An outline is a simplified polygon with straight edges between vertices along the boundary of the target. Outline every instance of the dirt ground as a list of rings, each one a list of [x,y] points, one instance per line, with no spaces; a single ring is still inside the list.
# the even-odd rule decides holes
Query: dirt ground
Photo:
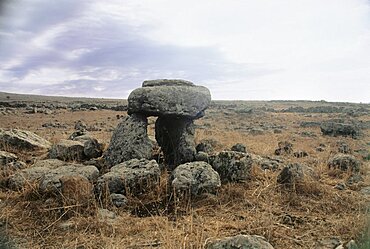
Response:
[[[163,172],[160,185],[150,193],[139,197],[129,196],[129,205],[123,209],[95,202],[85,209],[67,213],[68,207],[50,207],[50,201],[35,195],[31,188],[17,192],[0,187],[0,231],[21,248],[203,248],[207,240],[240,234],[254,234],[263,236],[276,248],[314,248],[317,241],[324,238],[337,237],[346,242],[353,239],[362,244],[369,236],[369,212],[368,203],[370,196],[363,195],[360,190],[370,185],[369,169],[370,141],[370,117],[369,113],[356,115],[344,111],[331,113],[309,112],[291,112],[286,110],[291,107],[300,107],[307,108],[319,106],[362,108],[370,110],[370,106],[341,103],[313,102],[215,102],[206,112],[204,117],[196,121],[196,144],[204,139],[215,139],[215,152],[230,149],[233,144],[240,143],[246,145],[247,151],[255,157],[273,157],[279,141],[288,141],[293,144],[294,151],[304,151],[308,153],[308,157],[298,158],[291,155],[280,156],[285,165],[294,161],[313,168],[318,177],[316,181],[288,190],[281,187],[276,181],[279,171],[262,170],[256,162],[253,166],[252,178],[249,182],[224,184],[216,195],[203,195],[186,203],[178,203],[176,207],[170,210],[166,204],[168,172]],[[79,108],[72,110],[68,105],[75,100],[69,102],[66,109],[53,109],[48,113],[32,113],[31,108],[21,107],[4,107],[0,115],[0,128],[7,129],[17,128],[31,131],[54,143],[69,136],[74,130],[75,123],[80,119],[93,128],[89,133],[107,146],[114,129],[126,112],[107,109],[88,110]],[[347,172],[339,172],[328,168],[327,163],[332,156],[338,153],[338,145],[341,141],[348,144],[356,158],[361,161],[361,173],[364,180],[347,186],[343,191],[333,188],[339,183],[345,183],[351,175]],[[353,121],[363,125],[362,134],[359,138],[323,136],[319,126],[302,127],[302,122],[320,122],[333,119],[341,119]],[[114,219],[107,221],[97,219],[98,208],[107,208],[117,214]],[[29,166],[44,155],[18,152],[17,155]],[[29,107],[33,103],[45,103],[44,99],[23,99],[19,97],[16,101],[24,101]],[[154,118],[149,118],[148,134],[154,136]],[[62,224],[71,223],[67,230]],[[323,151],[316,150],[321,144]],[[47,103],[54,103],[52,97]],[[101,101],[88,99],[93,103]],[[11,101],[12,97],[1,101]],[[145,210],[139,214],[136,210]]]

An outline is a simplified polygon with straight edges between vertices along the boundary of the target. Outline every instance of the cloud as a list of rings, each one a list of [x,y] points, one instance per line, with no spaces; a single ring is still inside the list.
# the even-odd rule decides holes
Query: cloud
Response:
[[[30,92],[42,94],[125,98],[130,91],[139,86],[143,80],[158,78],[184,78],[209,87],[216,99],[320,99],[350,101],[368,101],[365,92],[369,92],[370,70],[370,3],[363,0],[294,1],[284,0],[279,2],[266,0],[256,1],[227,0],[207,1],[132,0],[120,1],[67,1],[19,0],[5,2],[0,20],[0,91]],[[347,94],[352,88],[352,95]]]

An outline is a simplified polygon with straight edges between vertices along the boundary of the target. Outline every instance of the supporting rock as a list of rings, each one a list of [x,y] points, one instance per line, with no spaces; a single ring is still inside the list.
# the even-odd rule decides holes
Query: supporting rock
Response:
[[[133,114],[125,118],[118,126],[114,132],[112,137],[110,143],[109,147],[104,156],[106,162],[109,167],[113,166],[128,160],[136,158],[139,159],[143,158],[150,159],[152,150],[152,144],[150,140],[147,135],[147,119],[145,116],[138,114]]]
[[[171,167],[176,166],[180,164],[193,161],[196,153],[195,146],[194,138],[195,132],[195,128],[192,120],[187,118],[166,116],[168,117],[159,117],[156,122],[156,140],[163,150],[166,163]]]

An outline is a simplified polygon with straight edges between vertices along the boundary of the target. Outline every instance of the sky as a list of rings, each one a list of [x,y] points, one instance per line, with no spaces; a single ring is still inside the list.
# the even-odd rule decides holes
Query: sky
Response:
[[[166,78],[186,79],[209,88],[213,99],[246,100],[320,100],[370,103],[370,0],[171,0],[0,0],[0,91],[33,94],[91,97],[126,98],[133,89],[140,87],[144,80]]]

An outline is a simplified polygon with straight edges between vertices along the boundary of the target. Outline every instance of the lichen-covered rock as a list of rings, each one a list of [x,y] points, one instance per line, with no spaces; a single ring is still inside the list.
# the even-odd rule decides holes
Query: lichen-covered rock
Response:
[[[248,180],[250,178],[251,172],[252,160],[250,155],[246,153],[231,151],[223,151],[209,158],[210,163],[215,170],[219,173],[222,182],[240,182]]]
[[[121,207],[127,205],[128,201],[128,200],[124,195],[120,194],[112,193],[110,196],[111,201],[113,205],[117,207]]]
[[[334,122],[328,121],[330,122],[323,122],[320,127],[321,131],[323,135],[336,136],[348,136],[353,138],[357,138],[360,134],[360,130],[355,124],[347,123],[342,123]]]
[[[90,159],[95,158],[102,156],[103,150],[103,144],[99,143],[97,139],[94,138],[87,135],[81,135],[83,136],[78,136],[73,139],[75,141],[83,142],[84,146],[83,152],[86,159]]]
[[[349,170],[353,172],[359,172],[361,164],[354,156],[346,154],[338,154],[329,159],[328,163],[328,167],[330,168],[339,169],[343,171],[347,171]]]
[[[14,149],[27,150],[43,150],[48,149],[51,147],[51,143],[32,132],[18,129],[14,129],[6,130],[0,128],[0,148],[6,147],[16,150]]]
[[[9,164],[10,163],[17,161],[18,157],[15,154],[4,151],[0,151],[0,168],[5,166]]]
[[[200,151],[196,153],[195,156],[195,161],[202,161],[207,162],[209,161],[209,157],[208,154],[202,151]]]
[[[202,139],[196,146],[196,151],[199,152],[204,152],[209,154],[213,152],[215,145],[216,147],[217,142],[216,140],[210,139]]]
[[[191,119],[198,118],[204,115],[204,111],[209,105],[211,101],[211,96],[209,90],[205,87],[201,86],[197,86],[190,82],[181,80],[161,79],[159,80],[145,81],[140,89],[138,88],[131,92],[128,98],[128,114],[139,113],[149,116],[179,116],[191,118]]]
[[[350,154],[352,151],[350,147],[347,143],[343,142],[339,142],[337,143],[338,147],[338,152],[341,153],[346,154]]]
[[[221,185],[220,177],[216,171],[212,167],[212,166],[205,162],[189,162],[191,163],[182,164],[177,167],[172,173],[170,177],[170,182],[173,189],[178,193],[186,195],[190,194],[194,196],[203,193],[215,193]]]
[[[118,125],[113,134],[108,148],[104,155],[105,160],[108,166],[112,167],[117,164],[133,159],[139,159],[143,158],[146,159],[150,159],[152,154],[152,144],[150,140],[147,135],[147,119],[144,115],[134,114],[127,117]]]
[[[275,151],[275,155],[287,155],[292,153],[293,151],[293,146],[290,142],[286,141],[283,141],[278,143],[278,147]]]
[[[298,158],[307,157],[308,155],[309,154],[305,151],[295,151],[293,154],[294,157]]]
[[[246,146],[244,144],[238,143],[236,144],[231,147],[231,151],[241,152],[246,153]]]
[[[97,187],[97,191],[101,193],[103,191],[109,191],[109,193],[125,194],[129,193],[135,195],[141,194],[149,191],[154,187],[158,185],[160,177],[160,170],[159,166],[155,160],[139,159],[131,159],[133,160],[126,161],[111,168],[109,172],[101,176],[98,181]]]
[[[84,166],[79,164],[69,163],[53,159],[55,160],[44,160],[40,161],[29,168],[24,169],[17,172],[13,175],[9,177],[8,182],[8,187],[15,190],[18,190],[36,183],[38,185],[41,192],[52,192],[60,190],[61,184],[60,179],[65,176],[81,176],[87,179],[91,182],[93,182],[97,180],[99,173],[98,169],[93,166]]]
[[[191,119],[177,117],[159,117],[156,122],[155,131],[156,140],[163,151],[165,160],[171,169],[180,164],[193,161],[196,153],[194,140],[195,130],[193,122]]]
[[[290,185],[300,182],[306,179],[311,178],[311,179],[315,177],[315,175],[312,169],[305,165],[303,165],[296,163],[292,163],[283,168],[279,175],[278,176],[277,181],[279,184]]]
[[[62,139],[64,140],[61,140],[57,143],[53,145],[49,152],[49,158],[54,159],[59,159],[65,161],[81,161],[86,158],[84,152],[84,145],[81,141],[66,140]]]
[[[236,235],[238,236],[228,237],[212,241],[207,243],[205,247],[207,249],[274,249],[273,247],[264,237],[256,235]]]

